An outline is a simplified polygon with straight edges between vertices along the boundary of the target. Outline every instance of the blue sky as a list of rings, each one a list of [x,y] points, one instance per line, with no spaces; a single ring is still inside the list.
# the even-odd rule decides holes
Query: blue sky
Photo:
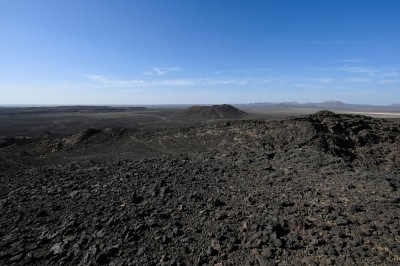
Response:
[[[94,1],[82,0],[52,1],[0,0],[0,104],[155,104],[279,102],[285,101],[316,102],[328,100],[338,100],[350,103],[385,104],[400,103],[400,0],[346,0],[266,0],[262,1],[200,0],[162,0]]]

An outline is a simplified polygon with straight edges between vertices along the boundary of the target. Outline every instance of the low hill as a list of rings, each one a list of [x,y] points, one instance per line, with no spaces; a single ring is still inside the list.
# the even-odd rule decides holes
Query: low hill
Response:
[[[193,106],[186,109],[181,112],[179,116],[190,118],[213,119],[235,119],[242,118],[248,114],[230,105],[224,104],[223,105],[203,106]]]

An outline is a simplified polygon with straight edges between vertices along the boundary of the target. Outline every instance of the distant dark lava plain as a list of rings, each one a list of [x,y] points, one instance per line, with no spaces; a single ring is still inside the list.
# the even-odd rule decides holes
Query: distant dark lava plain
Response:
[[[324,111],[312,115],[275,121],[238,120],[217,122],[184,129],[147,130],[131,129],[91,129],[71,135],[45,135],[38,137],[0,137],[0,265],[7,265],[274,265],[400,265],[400,124],[363,116],[339,115]]]

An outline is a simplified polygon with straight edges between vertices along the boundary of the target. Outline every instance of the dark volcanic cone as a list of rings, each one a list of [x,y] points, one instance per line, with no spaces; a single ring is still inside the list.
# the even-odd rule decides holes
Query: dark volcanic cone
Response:
[[[203,106],[193,106],[182,111],[180,115],[184,117],[192,118],[215,119],[235,119],[244,117],[244,116],[248,114],[230,105],[224,104],[223,105]]]

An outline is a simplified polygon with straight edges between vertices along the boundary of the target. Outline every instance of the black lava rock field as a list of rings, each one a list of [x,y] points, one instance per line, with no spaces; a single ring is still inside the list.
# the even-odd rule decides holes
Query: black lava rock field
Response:
[[[214,265],[400,265],[400,125],[385,120],[353,115],[340,115],[324,111],[312,115],[273,121],[224,121],[183,129],[148,130],[120,129],[89,130],[68,136],[46,134],[39,137],[4,137],[0,139],[0,265]]]

